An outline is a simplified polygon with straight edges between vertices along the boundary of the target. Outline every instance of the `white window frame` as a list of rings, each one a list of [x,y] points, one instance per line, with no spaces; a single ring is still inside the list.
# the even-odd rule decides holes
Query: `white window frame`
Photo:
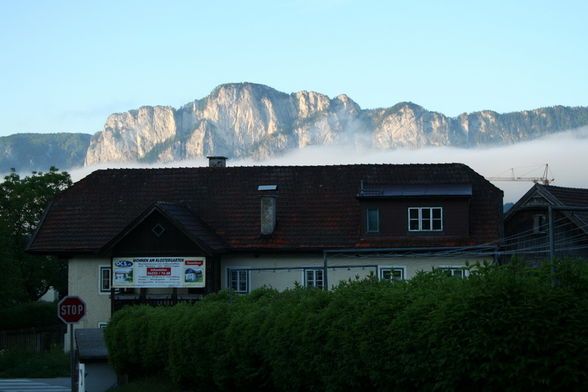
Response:
[[[111,293],[112,283],[112,269],[110,265],[101,265],[99,266],[98,267],[98,291],[100,295],[106,295]],[[104,288],[103,273],[106,269],[108,271],[109,279],[109,287],[106,289]]]
[[[408,219],[408,232],[439,232],[443,231],[444,223],[444,218],[443,207],[409,207],[407,219]],[[433,215],[434,210],[440,210],[440,229],[433,229],[433,223],[437,220],[434,220]],[[411,229],[411,222],[416,219],[411,219],[411,210],[418,210],[418,215],[417,219],[418,223],[418,229]],[[430,229],[423,229],[423,210],[429,210],[429,221]]]
[[[380,209],[376,207],[370,207],[366,208],[366,232],[369,233],[379,233],[380,231]],[[376,213],[376,219],[375,223],[376,229],[374,230],[370,230],[370,211],[375,211]]]
[[[402,275],[401,279],[388,279],[392,281],[395,280],[406,280],[406,267],[404,266],[388,265],[384,265],[382,266],[378,266],[378,279],[381,280],[386,280],[383,276],[384,271],[389,270],[400,270],[402,274]]]
[[[465,278],[469,276],[469,271],[466,267],[465,265],[443,265],[435,267],[436,269],[448,271],[449,269],[451,277],[458,276],[453,274],[457,271],[459,271],[461,275],[457,277]]]
[[[324,287],[325,280],[324,279],[324,268],[316,267],[318,268],[307,268],[303,270],[303,278],[304,286],[307,287],[311,287],[321,289],[325,288]],[[321,274],[320,281],[320,286],[317,286],[317,274],[319,273]],[[312,271],[313,275],[312,279],[309,283],[309,281],[307,273]]]
[[[97,323],[97,328],[106,328],[106,327],[108,324],[108,322],[105,322],[101,321]]]
[[[227,267],[227,271],[226,278],[227,278],[226,285],[227,288],[232,289],[237,293],[242,294],[248,294],[251,290],[251,278],[250,267]],[[246,286],[245,290],[239,290],[241,276],[238,277],[237,284],[237,288],[232,288],[232,273],[233,271],[241,273],[244,272]]]

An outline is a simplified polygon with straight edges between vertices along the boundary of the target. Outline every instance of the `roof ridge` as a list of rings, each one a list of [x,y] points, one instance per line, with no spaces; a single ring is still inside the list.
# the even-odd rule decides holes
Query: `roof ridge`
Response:
[[[386,166],[459,166],[470,167],[464,163],[456,162],[438,162],[436,163],[362,163],[340,164],[316,164],[284,165],[252,165],[230,166],[222,167],[222,168],[206,166],[193,166],[171,167],[139,167],[117,168],[103,168],[94,170],[90,174],[101,172],[128,171],[162,171],[185,170],[222,170],[238,168],[301,168],[318,167],[322,168],[327,167],[333,167]]]
[[[579,191],[588,192],[588,189],[586,188],[572,187],[567,187],[552,185],[550,185],[536,184],[542,187],[544,187],[548,189],[563,189],[568,190]]]

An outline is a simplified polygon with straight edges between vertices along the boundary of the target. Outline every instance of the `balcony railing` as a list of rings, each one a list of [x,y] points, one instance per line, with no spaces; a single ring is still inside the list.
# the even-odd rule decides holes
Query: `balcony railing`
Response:
[[[152,306],[173,306],[180,303],[194,303],[201,300],[204,296],[201,294],[189,294],[175,295],[171,294],[167,295],[162,295],[148,294],[144,296],[141,296],[137,294],[115,294],[113,302],[113,311],[117,311],[125,306],[146,304]]]

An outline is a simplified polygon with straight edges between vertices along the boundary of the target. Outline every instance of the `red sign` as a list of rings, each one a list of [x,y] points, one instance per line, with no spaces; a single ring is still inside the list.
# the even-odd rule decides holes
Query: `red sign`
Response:
[[[147,270],[147,276],[171,276],[171,268],[169,267],[148,267]]]
[[[191,265],[202,266],[203,264],[203,260],[185,260],[185,265]]]
[[[83,300],[76,296],[67,296],[62,299],[58,304],[58,316],[63,322],[67,324],[71,324],[79,322],[85,315],[86,310],[86,306]]]

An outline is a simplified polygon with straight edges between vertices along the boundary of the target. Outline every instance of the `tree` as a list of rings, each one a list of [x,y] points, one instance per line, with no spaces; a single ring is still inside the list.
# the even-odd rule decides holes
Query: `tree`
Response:
[[[64,292],[67,284],[67,265],[64,261],[54,257],[31,255],[25,252],[27,244],[37,227],[50,200],[63,190],[71,186],[72,182],[69,174],[63,171],[59,172],[57,168],[51,167],[47,173],[33,171],[31,176],[22,178],[12,169],[10,174],[4,177],[4,181],[0,185],[0,266],[1,270],[0,293],[0,304],[16,303],[36,300],[46,293],[50,286],[54,286],[59,290]]]

